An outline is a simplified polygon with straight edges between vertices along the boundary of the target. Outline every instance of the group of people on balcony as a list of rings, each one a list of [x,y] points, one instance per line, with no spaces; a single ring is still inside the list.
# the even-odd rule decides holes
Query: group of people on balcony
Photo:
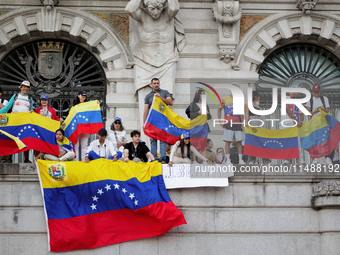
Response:
[[[98,131],[98,139],[93,141],[88,146],[89,134],[79,134],[75,147],[64,135],[64,130],[60,128],[55,133],[55,139],[59,146],[59,155],[50,155],[35,151],[35,159],[39,158],[57,161],[75,160],[88,162],[100,158],[105,158],[113,160],[144,162],[157,160],[162,163],[167,163],[171,166],[180,163],[189,163],[195,161],[199,163],[220,164],[226,163],[241,164],[252,164],[256,163],[256,157],[243,155],[243,148],[242,144],[244,127],[240,124],[230,125],[230,122],[221,125],[224,131],[223,138],[225,148],[217,148],[215,153],[212,140],[207,138],[206,151],[197,151],[195,147],[190,145],[190,134],[183,134],[180,140],[175,143],[171,150],[166,148],[171,146],[165,142],[160,141],[160,156],[157,155],[157,140],[150,139],[151,151],[140,138],[140,133],[137,129],[131,132],[131,142],[128,143],[127,135],[120,117],[116,117],[113,122],[109,131],[103,128]],[[19,87],[21,91],[13,95],[9,101],[2,99],[2,91],[0,87],[0,113],[17,112],[33,112],[33,99],[29,95],[30,81],[23,81]],[[245,116],[233,114],[233,94],[222,98],[222,104],[217,111],[217,115],[220,120],[222,111],[224,109],[224,119],[239,123],[251,121],[253,125],[260,126],[263,121],[262,116],[252,113],[249,109],[248,102],[245,106]],[[154,96],[160,97],[165,104],[171,106],[173,101],[169,92],[161,89],[159,79],[153,78],[150,84],[153,90],[145,97],[144,124],[150,110]],[[314,85],[312,89],[313,97],[306,105],[308,111],[310,111],[313,117],[320,114],[319,109],[329,113],[329,102],[327,97],[320,95],[321,89],[319,85]],[[186,110],[186,114],[191,120],[202,114],[202,98],[205,92],[201,89],[197,89],[193,101]],[[34,111],[39,114],[48,118],[63,122],[63,118],[58,118],[54,109],[48,105],[48,95],[42,95],[40,99],[41,106]],[[287,105],[286,114],[281,118],[290,120],[293,127],[295,121],[300,128],[304,119],[303,113],[294,105]],[[87,95],[84,90],[79,90],[76,100],[76,105],[87,101]],[[261,110],[259,105],[260,97],[257,91],[253,91],[252,104],[255,109]],[[334,152],[333,163],[339,163],[339,144]],[[303,156],[300,144],[299,145],[300,153],[297,163],[304,164]],[[11,156],[2,156],[2,162],[12,162]],[[25,163],[29,163],[28,151],[24,151]],[[210,108],[206,107],[208,121],[211,118]],[[289,98],[296,98],[298,93],[289,93]],[[271,164],[271,159],[263,159],[263,164]],[[331,159],[327,158],[327,163],[332,163]],[[317,163],[319,159],[315,159],[312,163]],[[290,163],[288,160],[283,163]],[[81,150],[79,154],[79,146]]]

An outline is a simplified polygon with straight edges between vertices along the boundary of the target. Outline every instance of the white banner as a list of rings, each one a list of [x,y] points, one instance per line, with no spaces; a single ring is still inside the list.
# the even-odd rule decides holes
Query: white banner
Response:
[[[191,178],[190,173],[190,164],[175,164],[171,167],[163,163],[162,168],[163,172],[163,176],[165,183],[167,189],[185,188],[200,187],[224,187],[228,186],[228,177],[233,176],[232,172],[227,174],[223,174],[223,176],[214,178]],[[205,172],[204,176],[207,176]],[[208,164],[204,166],[209,166]]]

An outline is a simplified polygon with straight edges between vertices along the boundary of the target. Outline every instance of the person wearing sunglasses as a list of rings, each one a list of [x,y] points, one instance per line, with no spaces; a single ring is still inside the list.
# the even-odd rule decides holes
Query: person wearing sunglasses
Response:
[[[125,129],[122,123],[122,121],[120,117],[116,117],[111,125],[110,130],[109,130],[107,139],[113,143],[116,148],[117,151],[124,152],[124,146],[126,145],[128,141]]]

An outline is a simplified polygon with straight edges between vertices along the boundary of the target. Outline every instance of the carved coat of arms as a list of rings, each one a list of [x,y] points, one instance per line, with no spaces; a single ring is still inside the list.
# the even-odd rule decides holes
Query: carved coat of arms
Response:
[[[43,42],[38,45],[39,53],[38,69],[41,76],[47,79],[52,79],[57,77],[61,73],[62,69],[63,52],[64,44],[59,42],[55,43],[56,42]]]

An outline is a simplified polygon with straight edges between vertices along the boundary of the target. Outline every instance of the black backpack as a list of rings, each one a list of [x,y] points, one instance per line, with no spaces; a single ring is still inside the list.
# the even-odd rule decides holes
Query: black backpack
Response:
[[[321,101],[324,109],[325,107],[326,109],[325,105],[325,101],[324,96],[320,96]],[[311,97],[310,102],[310,106],[312,112],[313,110],[313,97]]]

